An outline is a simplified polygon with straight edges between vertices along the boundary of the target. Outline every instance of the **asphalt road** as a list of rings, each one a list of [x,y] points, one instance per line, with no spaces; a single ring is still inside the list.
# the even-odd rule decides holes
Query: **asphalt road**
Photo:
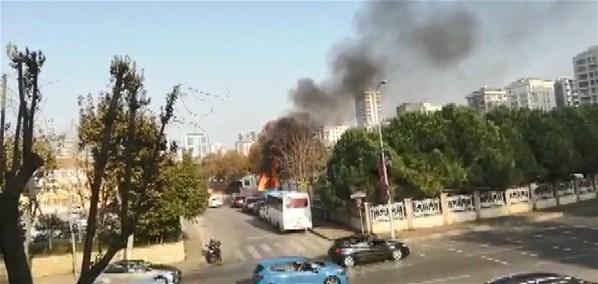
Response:
[[[494,277],[507,274],[528,271],[547,271],[567,274],[598,282],[598,207],[578,213],[571,213],[562,218],[540,223],[522,222],[515,224],[500,224],[485,230],[473,231],[461,235],[426,241],[413,241],[407,245],[411,247],[412,255],[398,263],[388,262],[366,265],[350,269],[350,283],[410,283],[414,284],[447,283],[463,284],[474,283],[482,283]],[[298,232],[280,235],[258,219],[229,208],[209,209],[200,226],[202,231],[223,241],[224,264],[219,266],[205,265],[185,275],[186,283],[248,283],[257,260],[261,258],[288,255],[303,255],[311,257],[323,257],[331,243],[309,233]]]

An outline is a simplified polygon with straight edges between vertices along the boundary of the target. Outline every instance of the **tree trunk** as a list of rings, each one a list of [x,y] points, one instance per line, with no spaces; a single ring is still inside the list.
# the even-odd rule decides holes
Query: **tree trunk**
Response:
[[[84,272],[82,272],[78,281],[77,284],[92,284],[109,263],[116,253],[120,250],[122,246],[110,246],[108,250],[104,256],[96,263],[95,263],[88,269]]]
[[[28,284],[32,284],[32,278],[24,248],[23,236],[23,230],[19,223],[18,196],[11,195],[4,192],[0,194],[0,207],[2,211],[0,215],[0,251],[2,252],[6,268],[8,275],[9,283]]]

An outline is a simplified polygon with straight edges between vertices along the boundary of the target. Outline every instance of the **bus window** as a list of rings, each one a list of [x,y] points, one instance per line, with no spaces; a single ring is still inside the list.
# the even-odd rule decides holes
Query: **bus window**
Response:
[[[306,198],[297,198],[293,199],[288,199],[287,201],[286,208],[304,208],[308,206],[308,199]]]

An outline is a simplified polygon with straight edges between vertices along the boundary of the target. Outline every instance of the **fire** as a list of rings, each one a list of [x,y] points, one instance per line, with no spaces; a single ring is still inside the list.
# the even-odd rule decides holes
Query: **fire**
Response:
[[[265,172],[261,174],[258,180],[258,191],[262,192],[269,189],[276,189],[280,188],[280,182],[277,176],[276,171],[277,173],[278,164],[274,160],[271,165],[273,165],[272,166],[269,173]]]

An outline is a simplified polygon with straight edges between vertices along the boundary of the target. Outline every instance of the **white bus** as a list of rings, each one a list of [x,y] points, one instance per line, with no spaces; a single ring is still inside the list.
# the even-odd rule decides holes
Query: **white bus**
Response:
[[[266,195],[266,200],[263,214],[264,219],[271,223],[274,226],[278,228],[280,232],[291,230],[304,230],[312,228],[311,207],[309,196],[307,193],[292,191],[269,191]]]

